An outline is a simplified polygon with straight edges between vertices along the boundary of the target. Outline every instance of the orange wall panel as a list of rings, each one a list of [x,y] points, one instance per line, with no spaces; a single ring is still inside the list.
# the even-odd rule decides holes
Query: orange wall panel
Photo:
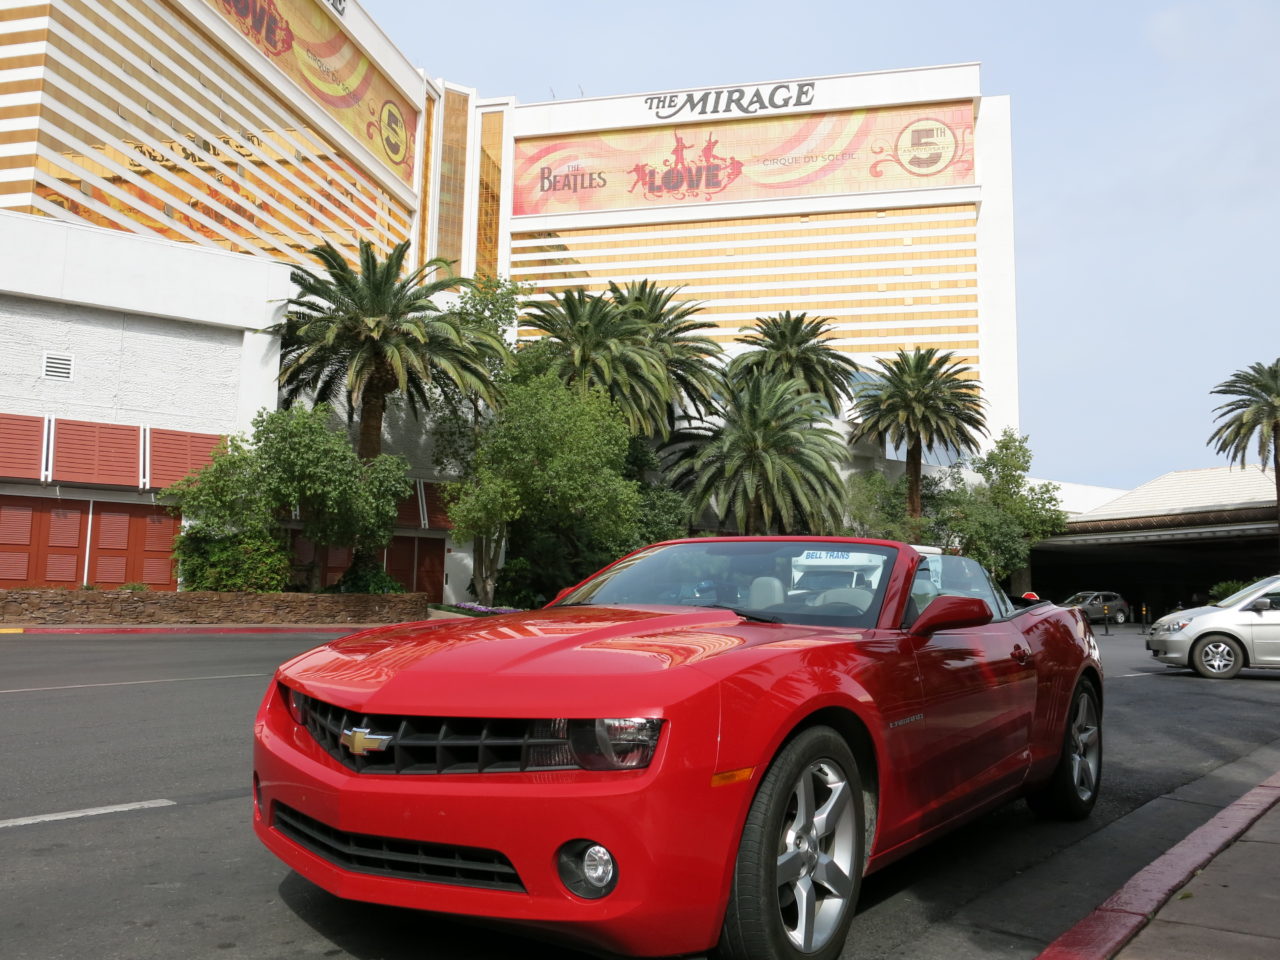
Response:
[[[428,515],[428,527],[432,529],[441,529],[448,530],[452,529],[452,525],[448,518],[441,494],[439,484],[425,483],[425,496]]]
[[[163,489],[211,462],[213,452],[222,438],[218,435],[152,428],[150,432],[150,486]]]
[[[59,419],[55,423],[53,481],[135,487],[139,485],[139,463],[141,432],[140,427]]]
[[[7,478],[41,480],[41,462],[43,447],[44,419],[40,417],[9,414],[0,414],[0,475]]]

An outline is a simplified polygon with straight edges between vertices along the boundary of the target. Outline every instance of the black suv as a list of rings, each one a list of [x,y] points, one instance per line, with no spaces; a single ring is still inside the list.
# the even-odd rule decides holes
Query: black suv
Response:
[[[1122,624],[1131,619],[1130,605],[1118,593],[1101,591],[1082,591],[1076,593],[1061,604],[1065,607],[1080,607],[1090,622],[1099,622],[1105,618],[1112,623]]]

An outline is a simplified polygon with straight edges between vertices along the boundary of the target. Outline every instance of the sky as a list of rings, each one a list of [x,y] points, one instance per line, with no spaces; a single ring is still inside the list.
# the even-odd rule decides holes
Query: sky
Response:
[[[1021,428],[1034,453],[1033,475],[1058,481],[1131,488],[1171,471],[1228,465],[1206,442],[1215,427],[1213,388],[1239,370],[1280,357],[1280,311],[1267,292],[1280,276],[1280,0],[1016,2],[844,2],[632,3],[427,3],[420,0],[360,0],[365,9],[416,66],[489,96],[514,96],[522,103],[980,61],[982,94],[1011,97],[1012,115]]]

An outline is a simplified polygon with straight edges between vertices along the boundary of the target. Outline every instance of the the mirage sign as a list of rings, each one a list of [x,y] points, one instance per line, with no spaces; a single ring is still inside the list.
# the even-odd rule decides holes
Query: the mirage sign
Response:
[[[763,111],[812,105],[814,98],[815,81],[784,83],[754,87],[739,87],[649,96],[644,98],[644,105],[659,119],[669,119],[681,115],[702,117],[724,114],[755,115]]]

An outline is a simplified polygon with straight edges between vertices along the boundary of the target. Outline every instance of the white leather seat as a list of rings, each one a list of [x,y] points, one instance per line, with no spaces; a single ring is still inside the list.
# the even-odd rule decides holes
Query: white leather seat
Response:
[[[818,606],[837,603],[851,605],[863,612],[870,607],[874,596],[871,590],[863,587],[849,587],[829,590],[820,595],[817,601]]]
[[[773,577],[760,577],[753,580],[749,588],[746,606],[750,609],[761,609],[784,603],[785,593],[781,580]]]

